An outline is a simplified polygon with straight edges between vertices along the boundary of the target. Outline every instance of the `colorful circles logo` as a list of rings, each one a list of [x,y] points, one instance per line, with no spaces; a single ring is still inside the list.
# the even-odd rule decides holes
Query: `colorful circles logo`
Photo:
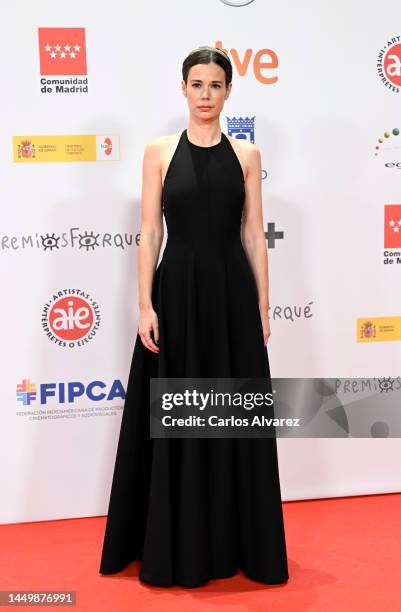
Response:
[[[42,326],[46,334],[50,340],[60,346],[64,347],[73,348],[87,344],[95,335],[100,324],[100,310],[98,305],[94,299],[86,292],[75,289],[65,289],[52,296],[48,303],[45,304],[42,315]]]
[[[390,131],[385,131],[381,137],[380,138],[379,137],[377,142],[380,143],[375,145],[375,155],[377,156],[379,153],[381,149],[383,144],[393,135],[393,136],[397,136],[401,133],[399,128],[394,128]]]

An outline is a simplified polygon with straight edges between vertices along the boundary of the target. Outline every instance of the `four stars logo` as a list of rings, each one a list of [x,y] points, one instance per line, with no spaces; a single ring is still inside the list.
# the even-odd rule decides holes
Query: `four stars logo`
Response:
[[[385,217],[384,220],[384,244],[385,248],[401,248],[401,204],[387,204],[384,208]]]
[[[45,47],[45,51],[49,53],[51,58],[53,59],[57,58],[57,54],[62,59],[67,57],[67,53],[71,59],[76,58],[77,54],[80,50],[81,46],[77,45],[74,46],[73,50],[71,50],[71,46],[67,44],[62,47],[58,44],[53,47],[48,44]]]
[[[40,75],[87,75],[85,32],[85,28],[38,28],[40,63]]]

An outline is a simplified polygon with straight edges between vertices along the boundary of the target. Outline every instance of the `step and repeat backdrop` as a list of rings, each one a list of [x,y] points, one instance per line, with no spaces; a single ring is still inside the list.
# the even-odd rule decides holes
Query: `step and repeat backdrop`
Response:
[[[129,368],[138,325],[137,274],[143,149],[151,139],[187,128],[188,110],[181,88],[181,63],[189,51],[200,45],[219,46],[227,51],[233,64],[233,89],[221,115],[221,129],[228,135],[255,143],[261,151],[264,225],[269,259],[271,336],[268,345],[272,377],[317,377],[376,378],[380,389],[387,394],[401,385],[401,5],[389,0],[379,9],[360,0],[336,3],[205,0],[201,2],[102,3],[91,1],[56,5],[46,0],[35,6],[25,1],[7,6],[1,40],[2,88],[0,137],[1,201],[0,241],[2,342],[0,522],[7,523],[106,514]],[[370,438],[332,438],[278,440],[283,500],[401,490],[401,444],[388,427],[386,439],[376,437],[373,421]],[[376,421],[381,421],[379,395]]]

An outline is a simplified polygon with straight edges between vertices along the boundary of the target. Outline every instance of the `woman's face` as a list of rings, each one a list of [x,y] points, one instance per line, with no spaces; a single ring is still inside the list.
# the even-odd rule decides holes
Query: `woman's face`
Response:
[[[182,82],[182,88],[183,94],[187,97],[189,109],[191,114],[205,120],[213,118],[219,115],[231,90],[231,82],[226,88],[225,81],[225,71],[217,64],[212,62],[208,64],[198,64],[191,67],[189,71],[186,84],[184,80]]]

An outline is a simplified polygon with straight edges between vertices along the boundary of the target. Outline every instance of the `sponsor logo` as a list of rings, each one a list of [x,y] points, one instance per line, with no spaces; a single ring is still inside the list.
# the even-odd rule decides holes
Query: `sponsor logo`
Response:
[[[248,117],[244,118],[240,117],[238,118],[234,117],[232,118],[226,117],[227,121],[227,127],[228,135],[239,140],[246,140],[254,144],[255,142],[255,128],[254,124],[255,116],[250,118]],[[266,180],[268,175],[267,170],[262,168],[261,177],[261,181]]]
[[[399,136],[400,132],[399,128],[394,128],[390,131],[385,131],[382,136],[378,138],[377,143],[375,146],[375,156],[382,155],[384,151],[392,154],[394,150],[399,151],[400,147],[399,139],[394,140],[392,137],[390,141],[390,136]],[[386,163],[385,166],[388,167],[396,167],[401,168],[401,164],[398,162],[392,163]]]
[[[100,134],[96,135],[57,135],[13,136],[13,160],[17,163],[52,162],[70,162],[119,161],[120,153],[119,138],[118,134],[109,135]]]
[[[29,251],[35,249],[50,252],[66,249],[73,249],[85,253],[92,252],[96,250],[115,248],[124,250],[128,247],[132,247],[134,243],[139,245],[139,234],[123,233],[99,232],[91,231],[77,227],[71,227],[67,231],[58,233],[53,232],[15,235],[0,234],[0,251],[4,252]]]
[[[85,34],[85,28],[73,28],[59,27],[55,28],[39,27],[38,32],[41,93],[50,94],[79,94],[88,92],[87,64]],[[45,78],[49,76],[63,76],[68,78]]]
[[[401,84],[401,47],[400,36],[398,35],[386,41],[386,42],[379,52],[377,60],[377,68],[380,79],[387,89],[395,93],[399,93]]]
[[[243,118],[241,117],[237,118],[235,117],[231,118],[227,117],[227,125],[228,135],[239,140],[247,140],[254,144],[255,142],[255,128],[254,124],[255,116],[251,117],[252,118],[247,117]]]
[[[125,391],[120,379],[115,380],[108,386],[104,381],[96,380],[86,383],[79,381],[57,382],[49,382],[37,384],[32,382],[29,378],[26,378],[16,385],[16,400],[24,406],[30,406],[33,402],[37,402],[42,405],[46,405],[53,400],[59,404],[74,403],[78,400],[85,399],[95,402],[104,401],[114,401],[116,398],[125,400]]]
[[[53,295],[48,301],[43,308],[42,315],[42,328],[50,340],[59,346],[67,348],[72,348],[84,346],[93,339],[100,325],[100,310],[99,306],[89,293],[78,289],[65,289]]]
[[[230,56],[233,67],[237,72],[238,76],[242,77],[246,75],[251,68],[255,79],[264,85],[270,85],[275,84],[278,80],[277,72],[278,68],[278,57],[273,49],[264,48],[257,50],[254,54],[253,49],[248,48],[243,54],[234,48],[228,49],[224,48],[221,40],[215,41],[215,46],[227,53]]]
[[[357,342],[380,342],[401,340],[401,316],[394,316],[392,317],[366,317],[357,319]]]
[[[384,208],[384,265],[401,265],[401,204],[386,204]]]

